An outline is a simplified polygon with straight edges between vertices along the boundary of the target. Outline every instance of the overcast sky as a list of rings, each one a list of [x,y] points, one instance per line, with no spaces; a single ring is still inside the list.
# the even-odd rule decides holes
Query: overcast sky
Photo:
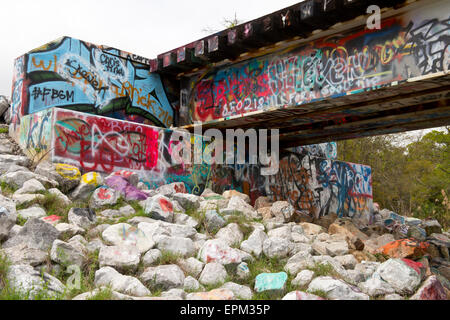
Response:
[[[0,95],[11,96],[13,62],[15,58],[37,47],[63,36],[69,36],[100,45],[106,45],[152,59],[159,54],[191,42],[208,35],[203,29],[223,30],[223,19],[233,19],[236,13],[238,20],[248,21],[299,2],[300,0],[193,0],[186,1],[180,0],[88,0],[0,0],[0,31],[2,47],[0,54]]]

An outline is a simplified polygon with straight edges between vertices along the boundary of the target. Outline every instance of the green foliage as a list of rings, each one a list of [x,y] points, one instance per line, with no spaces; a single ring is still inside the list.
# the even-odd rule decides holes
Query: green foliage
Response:
[[[89,300],[111,300],[112,298],[112,290],[109,288],[102,288],[94,295],[86,299]]]
[[[326,299],[327,299],[327,293],[325,291],[319,290],[313,290],[308,293],[310,293],[323,298]]]
[[[174,254],[174,253],[168,251],[162,250],[161,253],[161,255],[158,260],[157,264],[164,265],[176,264],[178,261],[178,260],[182,258],[182,256],[178,254]]]
[[[1,129],[0,127],[0,134],[8,134],[9,132],[9,128],[2,127]]]
[[[450,193],[450,127],[446,132],[440,131],[433,131],[405,145],[406,134],[386,135],[338,142],[339,160],[350,162],[367,164],[372,167],[372,182],[374,197],[374,201],[380,204],[381,208],[386,208],[403,215],[421,218],[436,218],[444,228],[448,228],[450,224],[450,203],[447,198]]]
[[[0,186],[3,194],[7,196],[9,196],[11,195],[19,189],[12,185],[11,185],[6,182],[2,180],[1,182],[0,180]]]
[[[330,264],[326,263],[317,263],[313,267],[307,268],[312,271],[313,271],[316,277],[326,276],[330,276],[337,277],[338,275],[334,270],[334,269]]]

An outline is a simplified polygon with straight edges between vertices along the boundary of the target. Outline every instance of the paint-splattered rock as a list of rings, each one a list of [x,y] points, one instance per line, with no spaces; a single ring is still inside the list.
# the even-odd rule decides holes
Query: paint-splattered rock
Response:
[[[287,273],[283,272],[278,273],[263,273],[258,275],[255,279],[255,292],[272,291],[284,291],[288,277]]]
[[[282,300],[326,300],[316,295],[300,291],[294,291],[287,294],[287,295],[282,298]]]
[[[42,221],[52,224],[54,226],[56,226],[61,221],[62,217],[55,215],[51,215],[49,216],[44,217],[40,220],[44,220]]]
[[[187,191],[184,183],[182,182],[176,182],[178,183],[173,183],[166,185],[164,185],[156,189],[156,192],[161,195],[163,195],[167,197],[171,197],[177,193],[187,193]]]
[[[121,194],[127,201],[134,200],[142,201],[148,198],[147,194],[140,190],[129,182],[128,180],[121,176],[117,175],[112,175],[105,179],[105,184],[109,187],[115,190]]]
[[[392,258],[399,258],[397,259],[408,258],[417,259],[422,257],[425,254],[429,244],[425,242],[421,242],[411,239],[403,239],[394,241],[387,244],[380,248],[376,251],[388,256]]]
[[[445,290],[441,283],[436,276],[432,276],[427,279],[414,295],[409,299],[414,300],[447,300],[447,295]]]
[[[399,294],[413,294],[421,282],[421,274],[420,270],[416,270],[406,262],[399,259],[390,259],[379,266],[375,272],[379,274],[381,278],[394,288],[395,292]]]
[[[228,190],[223,193],[222,196],[227,199],[231,199],[234,196],[236,196],[240,198],[246,202],[246,203],[250,204],[251,201],[249,196],[247,194],[241,193],[237,191],[233,190]]]
[[[71,197],[76,200],[87,200],[93,191],[98,187],[103,184],[103,180],[100,174],[96,172],[90,172],[85,174],[81,177],[81,181],[80,183],[71,194]]]
[[[230,247],[220,239],[215,239],[206,241],[202,247],[199,252],[198,257],[202,262],[206,263],[215,262],[219,263],[223,265],[230,265],[235,264],[236,266],[242,262],[243,257],[242,253],[238,250],[234,249]]]
[[[146,200],[144,208],[145,213],[154,219],[159,220],[165,221],[171,223],[174,219],[174,206],[171,200],[163,195],[158,195],[153,197]]]
[[[122,245],[127,245],[136,247],[140,253],[144,253],[154,247],[155,242],[149,237],[140,229],[125,223],[119,223],[111,226],[105,229],[102,233],[102,237],[106,244],[111,245],[117,246]]]
[[[192,293],[187,295],[186,300],[234,300],[235,298],[234,294],[231,290],[227,289],[214,289],[214,290],[207,292],[200,292]]]
[[[94,209],[98,209],[104,206],[109,205],[114,205],[116,204],[119,197],[119,193],[113,189],[105,186],[101,186],[95,190],[90,199],[89,206],[90,208]]]
[[[125,179],[132,185],[137,187],[137,186],[139,182],[139,176],[137,173],[127,170],[118,170],[120,171],[113,172],[107,179],[112,176],[119,176]]]
[[[49,162],[42,162],[36,167],[35,173],[39,174],[48,178],[55,180],[59,183],[59,187],[62,192],[67,193],[77,187],[80,182],[81,176],[80,170],[76,167],[71,165],[59,163],[53,164]]]

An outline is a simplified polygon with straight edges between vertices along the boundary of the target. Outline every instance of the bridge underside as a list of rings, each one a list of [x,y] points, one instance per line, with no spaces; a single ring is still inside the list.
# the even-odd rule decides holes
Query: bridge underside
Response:
[[[212,128],[221,130],[232,129],[280,129],[280,147],[289,147],[386,134],[443,126],[450,124],[450,75],[440,73],[421,77],[409,79],[400,83],[393,83],[382,88],[370,89],[356,93],[350,92],[344,95],[334,96],[299,106],[272,109],[248,113],[236,116],[202,123],[200,128],[203,132]],[[194,124],[182,127],[193,132],[198,125]]]

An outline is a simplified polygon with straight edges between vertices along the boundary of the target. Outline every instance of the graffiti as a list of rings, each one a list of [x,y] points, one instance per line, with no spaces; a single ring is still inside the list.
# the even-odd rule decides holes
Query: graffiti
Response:
[[[370,213],[372,198],[372,190],[371,171],[370,167],[331,160],[293,153],[289,153],[280,160],[280,169],[278,174],[268,177],[265,186],[267,195],[274,200],[288,200],[298,211],[318,218],[333,212],[341,216],[352,216]]]
[[[328,143],[325,143],[312,145],[302,146],[291,148],[287,150],[289,151],[300,154],[307,154],[311,156],[330,159],[334,160],[337,159],[337,146],[336,142],[332,142]]]
[[[182,88],[189,91],[189,98],[192,109],[192,119],[198,121],[207,121],[276,107],[297,106],[321,99],[356,93],[369,88],[380,88],[396,81],[402,81],[410,78],[449,70],[450,62],[450,21],[448,17],[440,19],[410,18],[413,14],[383,20],[381,30],[367,29],[329,36],[312,42],[234,64],[209,70],[190,79],[189,85]]]
[[[70,165],[58,163],[56,165],[55,163],[55,168],[56,172],[64,178],[70,180],[78,180],[81,178],[81,174],[78,168]]]
[[[20,124],[20,116],[37,112],[52,107],[57,107],[141,123],[168,127],[173,125],[174,111],[166,95],[159,75],[149,73],[147,65],[116,49],[99,46],[67,37],[65,37],[26,54],[16,60],[13,84],[12,104],[15,117],[12,122]]]

